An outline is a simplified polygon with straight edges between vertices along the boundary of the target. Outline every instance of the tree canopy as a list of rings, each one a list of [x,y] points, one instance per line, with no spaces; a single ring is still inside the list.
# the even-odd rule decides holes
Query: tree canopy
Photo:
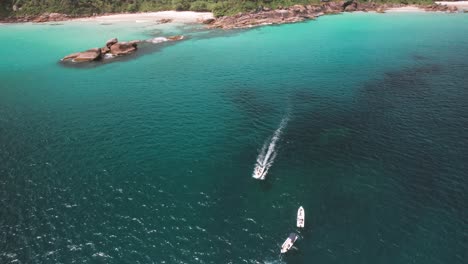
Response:
[[[108,13],[137,12],[159,11],[166,10],[175,10],[182,11],[186,10],[195,11],[208,11],[213,12],[216,16],[231,15],[240,12],[251,11],[261,7],[277,8],[280,6],[290,6],[296,4],[318,4],[321,0],[2,0],[0,3],[0,17],[13,16],[38,15],[45,13],[50,13],[54,12],[77,16]],[[407,4],[416,3],[432,3],[432,0],[374,0],[374,2],[381,2],[403,3]]]

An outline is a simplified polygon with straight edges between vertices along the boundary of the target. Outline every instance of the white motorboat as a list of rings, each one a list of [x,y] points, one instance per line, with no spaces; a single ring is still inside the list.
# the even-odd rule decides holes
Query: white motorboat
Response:
[[[293,233],[291,233],[284,243],[282,245],[281,249],[281,253],[285,253],[291,249],[295,241],[297,240],[298,236],[297,234]]]
[[[297,227],[302,228],[304,228],[305,222],[305,212],[302,206],[300,206],[298,210],[297,217]]]
[[[257,165],[255,168],[253,176],[256,180],[257,179],[263,180],[265,176],[264,173],[265,175],[265,167],[260,165]]]

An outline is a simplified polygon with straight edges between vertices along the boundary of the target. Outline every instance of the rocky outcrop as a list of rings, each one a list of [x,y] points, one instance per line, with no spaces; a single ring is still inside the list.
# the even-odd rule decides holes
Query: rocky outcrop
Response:
[[[75,53],[68,55],[61,60],[64,61],[72,60],[75,62],[88,62],[97,60],[101,59],[101,57],[102,53],[100,48],[94,48],[86,51]]]
[[[262,8],[256,11],[248,13],[240,13],[236,15],[218,18],[208,26],[214,28],[221,28],[225,29],[238,28],[244,28],[262,25],[290,23],[313,19],[324,14],[330,14],[342,12],[344,8],[343,6],[344,2],[329,2],[319,5],[295,5],[287,8],[283,8],[275,10],[271,10],[270,8]]]
[[[164,24],[169,23],[173,21],[173,19],[165,18],[163,18],[156,21],[156,23],[160,24]]]
[[[236,15],[218,18],[218,19],[210,24],[210,28],[221,28],[225,29],[240,28],[271,24],[280,24],[298,22],[308,19],[313,19],[321,15],[322,9],[317,10],[317,8],[310,6],[296,5],[286,9],[272,10],[265,8],[259,11],[248,13],[240,13]]]
[[[358,2],[354,1],[348,1],[344,3],[343,2],[342,8],[343,6],[343,11],[348,12],[353,12],[358,10]]]
[[[101,53],[105,54],[110,52],[110,48],[107,46],[101,48]]]
[[[377,7],[375,11],[378,13],[385,13],[385,9],[382,7],[378,7],[378,9]]]
[[[206,24],[211,24],[215,22],[215,19],[214,18],[210,18],[208,19],[203,19],[202,18],[201,23]]]
[[[113,58],[118,56],[122,56],[131,54],[137,51],[138,45],[143,41],[137,40],[126,42],[118,42],[118,38],[114,38],[107,41],[104,47],[100,48],[95,48],[91,49],[81,52],[73,53],[62,58],[61,61],[64,62],[71,62],[75,63],[97,61],[97,60]],[[159,37],[160,41],[157,42],[152,40],[144,41],[152,44],[169,41],[175,41],[182,40],[184,36],[172,36],[167,38],[163,37]]]
[[[106,42],[105,46],[101,48],[96,48],[81,52],[71,54],[64,57],[61,61],[83,62],[87,62],[99,60],[103,58],[108,58],[116,56],[129,55],[137,50],[137,45],[140,41],[122,42],[118,42],[118,38],[112,38]]]
[[[76,56],[73,60],[77,62],[84,62],[93,61],[101,59],[101,54],[102,56],[101,49],[99,48],[95,48],[79,53],[77,57]]]
[[[41,15],[33,20],[33,22],[38,23],[48,22],[55,21],[63,21],[69,19],[69,16],[64,14],[56,13],[48,13]]]
[[[458,12],[458,8],[455,6],[450,6],[438,4],[431,4],[433,5],[425,6],[421,6],[425,11],[434,12],[447,12],[451,13]]]
[[[66,56],[61,59],[61,61],[67,61],[72,60],[80,55],[80,52],[76,52],[78,53],[73,53]]]

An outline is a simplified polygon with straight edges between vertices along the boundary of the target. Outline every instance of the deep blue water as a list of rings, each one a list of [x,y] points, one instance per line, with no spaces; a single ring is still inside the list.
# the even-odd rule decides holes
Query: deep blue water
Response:
[[[468,17],[464,14],[423,14],[351,14],[321,17],[318,21],[229,32],[199,30],[196,26],[157,26],[144,24],[106,25],[68,22],[62,25],[0,25],[0,169],[0,263],[406,263],[465,263],[468,258],[468,179],[465,172],[468,162]],[[79,68],[64,67],[57,60],[68,53],[98,45],[115,36],[123,40],[142,39],[182,33],[188,40],[158,49],[143,51],[144,55],[118,62]],[[276,157],[264,182],[251,178],[257,157],[283,119],[288,119],[276,144]],[[300,237],[293,250],[281,257],[278,249],[289,233],[298,231]],[[295,213],[301,204],[306,210],[306,229],[295,229]]]

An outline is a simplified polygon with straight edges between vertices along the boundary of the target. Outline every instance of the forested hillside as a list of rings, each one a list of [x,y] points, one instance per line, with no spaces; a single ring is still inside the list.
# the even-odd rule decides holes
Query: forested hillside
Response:
[[[209,11],[214,12],[216,16],[235,14],[235,13],[254,10],[260,7],[267,7],[276,8],[280,6],[290,6],[296,4],[318,4],[321,0],[265,0],[261,1],[251,0],[154,0],[0,0],[0,17],[14,16],[37,15],[49,12],[54,12],[77,16],[107,13],[136,12],[158,11],[165,10],[174,10]],[[384,2],[412,4],[412,3],[427,4],[433,2],[430,0],[378,0],[373,2],[381,3]]]

